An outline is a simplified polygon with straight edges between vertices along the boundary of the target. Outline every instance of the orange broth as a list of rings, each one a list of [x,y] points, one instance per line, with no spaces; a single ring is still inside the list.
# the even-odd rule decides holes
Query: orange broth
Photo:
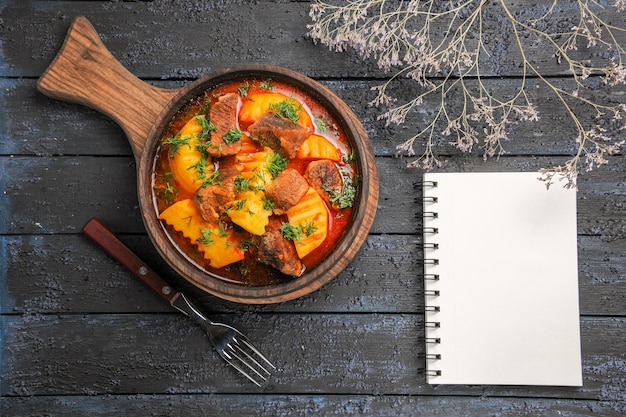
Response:
[[[341,153],[341,160],[336,163],[344,179],[351,182],[358,189],[356,165],[352,157],[352,150],[344,133],[328,111],[311,97],[291,86],[282,82],[254,79],[248,79],[219,86],[190,101],[185,107],[180,110],[166,127],[162,135],[154,166],[153,185],[153,195],[158,215],[171,205],[183,199],[194,198],[189,193],[182,190],[173,176],[170,164],[171,159],[169,145],[163,144],[165,140],[176,135],[191,118],[206,111],[207,119],[209,113],[205,109],[217,101],[217,97],[229,93],[238,93],[240,97],[239,110],[252,94],[271,92],[282,94],[300,103],[313,121],[314,134],[322,136],[334,145]],[[272,267],[256,260],[254,246],[246,250],[244,259],[221,268],[214,268],[193,243],[166,223],[161,223],[172,241],[187,258],[207,273],[225,281],[251,286],[262,286],[290,281],[298,278],[285,275]],[[326,209],[328,213],[328,228],[326,238],[321,245],[300,260],[305,267],[304,275],[329,256],[344,234],[351,218],[353,207],[338,209],[332,208],[325,202]],[[235,238],[243,241],[251,239],[251,234],[233,223],[223,213],[222,218],[226,228],[234,233]],[[295,158],[288,161],[288,166],[302,174],[313,159],[303,159]],[[211,160],[217,170],[224,169],[236,163],[235,158],[229,156]],[[237,110],[238,127],[246,136],[249,124],[241,123]],[[286,215],[277,216],[284,223],[288,222]],[[263,146],[257,143],[258,151],[263,150]],[[267,89],[270,81],[272,89]],[[245,94],[241,91],[245,85]]]

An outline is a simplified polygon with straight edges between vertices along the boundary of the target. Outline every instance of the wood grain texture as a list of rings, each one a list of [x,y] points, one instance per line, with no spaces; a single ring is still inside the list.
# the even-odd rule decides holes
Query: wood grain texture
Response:
[[[308,24],[312,23],[309,14],[310,1],[267,0],[251,2],[232,0],[217,2],[190,2],[145,1],[138,2],[59,1],[53,8],[50,1],[22,0],[9,2],[2,9],[2,19],[12,23],[1,32],[9,48],[6,60],[1,69],[4,76],[38,77],[54,57],[74,16],[83,15],[90,19],[106,45],[129,71],[141,78],[153,79],[172,78],[195,79],[210,71],[244,62],[254,62],[287,67],[315,78],[382,77],[386,75],[370,61],[362,61],[351,51],[341,54],[330,51],[325,46],[313,44],[306,36]],[[522,72],[519,49],[498,3],[487,5],[484,26],[486,46],[492,54],[485,57],[484,76],[519,76]],[[529,38],[524,40],[532,50],[530,59],[548,75],[566,75],[567,65],[559,64],[547,40]],[[552,30],[561,31],[576,24],[576,2],[559,2],[555,4]],[[525,1],[507,3],[515,15],[538,17],[547,12],[548,3]],[[605,21],[624,27],[626,17],[607,7],[596,10]],[[587,48],[581,42],[579,53],[583,56],[602,57],[601,51]],[[626,34],[618,32],[622,45]]]
[[[64,235],[3,236],[1,241],[6,250],[6,256],[3,260],[7,278],[0,298],[3,314],[52,314],[56,312],[77,314],[122,312],[129,313],[150,313],[171,312],[168,306],[150,292],[127,271],[84,237],[79,235]],[[268,306],[241,306],[219,300],[196,289],[181,278],[161,259],[146,235],[124,235],[120,238],[137,253],[166,280],[192,297],[195,302],[206,312],[243,311],[257,312],[348,313],[421,313],[423,308],[420,260],[422,256],[415,236],[382,234],[369,236],[364,245],[353,261],[335,280],[316,292],[296,300]],[[597,236],[581,236],[579,260],[580,307],[582,315],[626,316],[626,242],[619,240],[608,242]]]
[[[616,416],[626,415],[626,359],[624,349],[626,319],[626,154],[614,156],[609,166],[580,174],[578,198],[578,259],[584,386],[579,388],[486,386],[428,386],[418,370],[423,366],[423,304],[421,276],[420,191],[414,185],[422,172],[405,168],[407,158],[394,159],[395,146],[425,124],[438,102],[429,98],[404,126],[387,125],[377,117],[381,110],[367,105],[374,95],[370,88],[381,83],[386,75],[371,62],[359,60],[353,52],[336,53],[305,38],[310,1],[277,0],[201,2],[156,0],[143,2],[8,0],[0,3],[0,376],[0,416],[232,415],[325,416]],[[275,64],[301,72],[328,87],[354,111],[371,140],[381,185],[374,223],[361,249],[338,277],[312,294],[279,304],[242,306],[206,294],[184,280],[161,258],[146,234],[137,195],[137,164],[124,130],[108,117],[92,109],[48,98],[36,90],[36,83],[60,49],[73,18],[87,15],[111,55],[143,82],[163,90],[180,89],[209,72],[244,63]],[[92,216],[99,216],[148,264],[213,317],[240,326],[282,369],[262,391],[241,380],[211,349],[202,330],[176,312],[80,232]],[[553,98],[532,79],[530,92],[541,105],[540,121],[515,125],[505,146],[510,153],[497,160],[483,161],[480,150],[468,156],[459,152],[443,137],[436,144],[449,161],[442,171],[529,171],[568,160],[574,150],[572,125]],[[520,82],[520,56],[492,1],[486,34],[496,53],[488,59],[483,81],[491,91],[509,95]],[[537,42],[530,57],[556,83],[570,89],[572,82],[544,44]],[[594,78],[590,96],[616,104],[624,101],[626,87],[605,88]],[[517,14],[530,16],[542,14],[552,1],[508,2]],[[558,27],[571,25],[574,2],[557,2],[555,12]],[[626,14],[612,14],[608,7],[599,12],[616,25],[626,26]],[[401,99],[410,98],[414,91],[402,80],[393,85]],[[580,48],[579,54],[601,58],[596,51]],[[587,125],[594,121],[591,113],[581,115]]]
[[[116,60],[100,39],[98,34],[85,16],[78,16],[73,20],[61,49],[52,62],[37,81],[38,90],[50,97],[64,101],[78,103],[95,109],[114,119],[125,131],[137,161],[141,156],[148,136],[159,116],[173,99],[179,94],[181,90],[167,90],[156,88],[134,76]]]
[[[167,416],[186,415],[214,415],[226,412],[231,414],[254,415],[261,413],[277,417],[303,417],[320,416],[357,417],[366,416],[389,417],[423,415],[448,417],[467,415],[490,416],[508,415],[542,417],[549,417],[560,414],[575,417],[594,415],[609,417],[622,416],[623,409],[621,403],[610,401],[531,398],[502,397],[498,398],[455,396],[444,397],[423,395],[419,396],[406,395],[394,396],[368,395],[301,395],[297,396],[281,394],[212,394],[167,395],[133,394],[101,397],[62,396],[15,398],[4,398],[0,404],[8,415],[29,415],[44,414],[50,410],[62,409],[71,415],[87,414],[97,417],[116,417],[123,414],[132,415],[154,414]]]
[[[36,83],[38,90],[50,97],[64,101],[75,102],[95,109],[114,119],[126,133],[138,166],[138,198],[144,224],[149,235],[162,256],[179,274],[200,288],[221,298],[246,304],[269,304],[297,298],[316,290],[334,278],[352,259],[364,241],[373,223],[378,199],[378,176],[372,147],[364,128],[353,111],[331,91],[315,81],[299,73],[275,66],[249,64],[221,70],[203,77],[188,86],[173,90],[159,89],[141,81],[120,64],[103,44],[89,20],[83,16],[78,16],[72,22],[60,51]],[[163,130],[178,111],[190,100],[224,83],[242,81],[250,78],[271,79],[289,84],[311,97],[326,109],[345,134],[355,158],[359,177],[359,192],[354,202],[355,210],[345,236],[325,259],[298,279],[271,286],[253,287],[240,286],[207,274],[190,261],[171,241],[163,229],[154,209],[152,183],[155,155]]]
[[[2,111],[6,123],[0,125],[0,154],[43,156],[66,155],[89,155],[93,156],[132,155],[131,148],[121,128],[105,116],[88,108],[51,99],[36,91],[34,79],[0,79],[0,102],[6,103]],[[393,124],[387,126],[384,120],[376,120],[380,110],[367,104],[374,98],[371,88],[382,83],[376,79],[362,80],[345,79],[341,80],[320,80],[320,83],[332,90],[353,110],[364,126],[371,140],[375,155],[390,157],[396,154],[396,147],[428,122],[428,115],[434,112],[438,103],[436,97],[429,97],[423,103],[421,112],[417,112],[401,126]],[[510,156],[552,155],[557,157],[574,153],[574,128],[559,103],[546,97],[541,102],[540,119],[535,122],[520,123],[512,128],[509,140],[503,145]],[[483,81],[490,90],[502,91],[505,96],[518,86],[519,80],[507,78],[503,79],[487,79]],[[619,102],[626,94],[626,86],[621,85],[597,90],[596,98],[605,97],[608,102]],[[439,138],[436,142],[438,151],[447,156],[458,156],[463,154],[445,138]],[[151,84],[161,89],[177,89],[188,85],[190,81],[162,80],[150,80]],[[399,82],[398,100],[410,99],[412,89],[403,82]],[[589,127],[594,123],[593,112],[581,113],[581,121]],[[534,84],[530,92],[542,91],[538,84]],[[474,154],[482,157],[481,150],[476,148]],[[416,151],[422,149],[417,145]]]
[[[619,398],[619,391],[626,380],[626,373],[620,360],[624,354],[620,328],[625,324],[623,318],[581,318],[581,333],[583,357],[584,387],[480,386],[429,386],[418,372],[425,365],[418,355],[424,351],[420,340],[423,314],[263,314],[247,313],[214,316],[218,321],[237,324],[277,366],[278,370],[264,389],[264,393],[411,395],[475,395],[547,398],[596,399]],[[64,315],[4,317],[5,339],[12,348],[2,353],[6,371],[1,385],[6,396],[148,393],[254,393],[259,392],[219,358],[212,348],[204,332],[181,314],[161,314],[108,315]],[[29,363],[19,360],[20,352],[31,352]],[[67,375],[80,375],[79,379],[67,378]]]
[[[167,302],[171,305],[181,294],[172,288],[172,286],[165,281],[146,263],[136,254],[103,223],[100,219],[92,218],[83,228],[83,232],[88,236],[104,250],[108,254],[114,259],[127,268],[130,272]]]
[[[0,184],[6,192],[0,195],[0,203],[8,210],[0,212],[0,233],[8,234],[77,233],[91,217],[99,216],[117,232],[144,233],[137,195],[136,165],[132,157],[56,157],[49,158],[29,157],[9,157],[0,159],[0,168],[5,175],[0,180]],[[626,236],[626,222],[624,182],[626,175],[626,158],[620,156],[609,170],[596,170],[581,174],[579,181],[578,208],[578,234],[600,235],[607,239],[619,239]],[[381,186],[376,216],[371,231],[375,233],[416,233],[422,225],[418,215],[422,207],[415,199],[421,195],[414,185],[420,178],[420,171],[405,168],[406,159],[376,158]],[[479,156],[459,156],[452,159],[441,171],[532,171],[548,164],[563,162],[566,157],[506,157],[485,162]]]

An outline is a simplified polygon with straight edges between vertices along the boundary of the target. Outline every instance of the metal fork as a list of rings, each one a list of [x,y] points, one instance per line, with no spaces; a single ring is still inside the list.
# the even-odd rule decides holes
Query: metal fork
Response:
[[[191,318],[207,332],[209,340],[223,359],[251,381],[260,387],[276,368],[241,332],[229,325],[213,322],[205,316],[181,293],[173,289],[146,264],[111,231],[100,221],[100,220],[93,218],[83,228],[84,233],[96,242],[112,257],[126,267],[176,309]]]
[[[226,324],[213,322],[200,313],[182,293],[178,293],[170,303],[173,307],[190,317],[197,323],[204,328],[208,335],[210,341],[223,359],[258,386],[270,376],[271,372],[268,368],[275,369],[274,365],[250,342],[248,338],[235,328]]]

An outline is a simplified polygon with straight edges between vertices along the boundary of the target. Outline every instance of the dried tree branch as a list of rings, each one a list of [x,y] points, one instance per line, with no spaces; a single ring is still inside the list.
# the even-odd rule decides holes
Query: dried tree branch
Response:
[[[625,142],[599,123],[602,118],[614,133],[624,128],[626,104],[600,103],[584,95],[589,77],[600,77],[605,85],[626,84],[626,51],[619,41],[626,29],[605,22],[597,12],[604,7],[599,0],[578,0],[574,3],[576,11],[575,23],[565,31],[557,31],[554,24],[557,1],[551,2],[540,17],[524,18],[514,12],[506,0],[490,2],[489,7],[498,7],[521,56],[521,77],[514,93],[502,98],[486,87],[484,75],[485,60],[494,52],[484,41],[485,27],[493,22],[487,16],[488,0],[445,1],[425,0],[351,0],[334,3],[318,0],[309,7],[313,24],[309,25],[309,35],[316,42],[321,42],[333,50],[342,51],[352,48],[364,59],[373,59],[379,67],[391,74],[385,82],[373,88],[376,94],[370,105],[385,108],[379,116],[388,123],[401,124],[428,97],[437,97],[437,108],[430,122],[414,135],[397,146],[397,155],[418,156],[407,165],[428,170],[446,163],[435,151],[436,138],[448,137],[460,151],[469,152],[479,145],[485,158],[503,155],[510,128],[514,124],[539,120],[539,110],[530,98],[528,79],[538,80],[561,105],[575,128],[576,153],[562,165],[542,169],[543,178],[548,186],[557,178],[564,179],[567,187],[573,187],[581,168],[587,171],[609,162],[607,157],[619,152]],[[552,78],[546,77],[531,59],[532,47],[528,43],[528,38],[540,41],[552,49],[557,62],[564,65],[576,88],[571,91],[557,85]],[[420,91],[409,100],[400,104],[391,92],[393,82],[401,78],[408,78],[419,85]],[[582,42],[586,47],[604,50],[606,59],[600,64],[595,64],[589,59],[580,59],[575,53]],[[596,115],[596,123],[585,127],[580,116],[590,110]],[[610,6],[620,13],[626,9],[626,0],[614,0]],[[415,142],[423,143],[421,155],[416,155]],[[458,94],[462,97],[460,109],[451,102],[453,96],[458,103]],[[468,84],[469,79],[478,86],[471,88]]]

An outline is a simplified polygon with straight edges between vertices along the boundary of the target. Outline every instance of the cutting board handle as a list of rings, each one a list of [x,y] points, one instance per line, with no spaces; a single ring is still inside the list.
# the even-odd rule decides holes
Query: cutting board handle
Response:
[[[81,104],[92,108],[110,117],[120,125],[128,137],[135,159],[139,161],[149,133],[161,113],[182,89],[164,89],[155,87],[141,80],[128,71],[108,50],[102,42],[98,34],[87,18],[80,16],[74,19],[59,53],[37,82],[37,89],[52,98]]]

